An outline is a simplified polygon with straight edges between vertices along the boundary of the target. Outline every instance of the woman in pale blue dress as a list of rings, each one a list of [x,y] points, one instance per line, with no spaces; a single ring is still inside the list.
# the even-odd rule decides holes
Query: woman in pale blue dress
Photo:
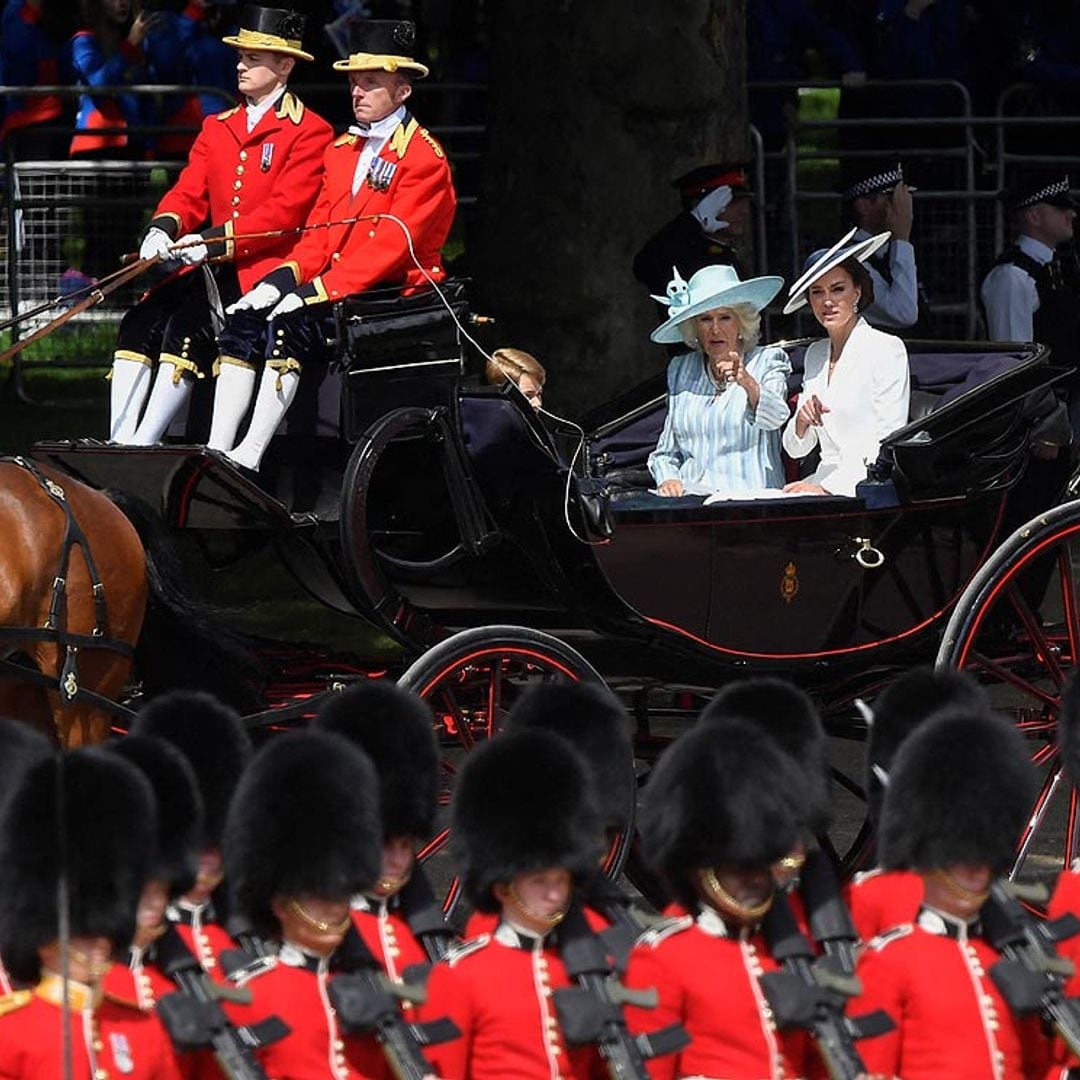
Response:
[[[647,461],[660,496],[719,494],[730,498],[753,497],[768,489],[779,491],[784,485],[779,432],[788,418],[787,379],[791,369],[788,355],[778,347],[758,347],[760,313],[784,284],[780,277],[762,277],[741,281],[731,266],[707,266],[684,282],[676,270],[664,302],[669,304],[669,318],[651,334],[652,341],[685,344],[691,350],[672,359],[668,369],[668,414],[656,448]]]

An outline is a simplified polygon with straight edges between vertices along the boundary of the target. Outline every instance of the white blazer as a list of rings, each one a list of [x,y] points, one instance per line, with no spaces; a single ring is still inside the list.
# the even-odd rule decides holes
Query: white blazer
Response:
[[[818,468],[807,480],[820,485],[832,494],[854,496],[856,484],[866,478],[866,466],[877,458],[881,440],[909,421],[910,380],[906,347],[901,338],[875,329],[860,316],[829,379],[828,370],[829,338],[812,342],[805,354],[803,387],[795,411],[814,393],[828,410],[820,427],[810,426],[801,440],[796,434],[794,415],[783,431],[782,446],[792,458],[802,458],[820,444],[821,460]]]

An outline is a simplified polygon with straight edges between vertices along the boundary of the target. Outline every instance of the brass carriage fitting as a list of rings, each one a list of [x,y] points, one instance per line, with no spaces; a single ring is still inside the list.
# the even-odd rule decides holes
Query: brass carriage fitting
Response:
[[[852,541],[860,545],[852,556],[859,565],[865,569],[874,569],[879,568],[884,564],[885,558],[883,553],[873,545],[871,538],[859,537],[854,537]]]

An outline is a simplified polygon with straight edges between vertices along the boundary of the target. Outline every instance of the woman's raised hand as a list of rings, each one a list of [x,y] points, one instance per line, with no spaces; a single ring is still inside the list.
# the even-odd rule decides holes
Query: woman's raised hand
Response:
[[[821,426],[823,421],[823,415],[831,411],[827,406],[823,405],[816,394],[812,394],[803,403],[796,414],[796,434],[801,438],[810,426]]]

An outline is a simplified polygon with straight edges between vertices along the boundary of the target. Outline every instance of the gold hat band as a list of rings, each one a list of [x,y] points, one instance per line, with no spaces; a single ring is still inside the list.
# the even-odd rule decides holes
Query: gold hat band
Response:
[[[353,53],[345,60],[340,60],[333,63],[334,70],[343,72],[381,70],[394,73],[401,69],[416,73],[421,77],[426,77],[429,73],[428,67],[409,57],[387,54]]]
[[[302,41],[295,39],[289,39],[276,35],[241,28],[236,35],[227,36],[222,39],[225,44],[236,48],[254,50],[263,50],[279,52],[309,60],[313,60],[313,56],[303,50]]]

